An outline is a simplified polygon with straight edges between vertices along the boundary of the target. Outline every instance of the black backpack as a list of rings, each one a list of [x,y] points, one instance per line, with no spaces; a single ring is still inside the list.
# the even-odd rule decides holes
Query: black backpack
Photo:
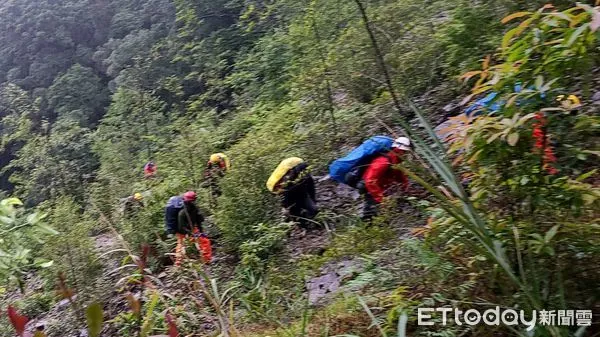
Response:
[[[383,156],[389,159],[388,155],[381,153],[377,153],[370,156],[364,158],[359,164],[354,167],[346,174],[344,178],[348,186],[364,191],[365,187],[363,177],[364,173],[369,166],[373,160],[381,156]]]

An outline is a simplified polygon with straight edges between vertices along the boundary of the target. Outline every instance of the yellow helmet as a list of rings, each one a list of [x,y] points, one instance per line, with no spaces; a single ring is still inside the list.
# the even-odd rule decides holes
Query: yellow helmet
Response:
[[[134,197],[134,199],[139,201],[143,199],[143,195],[142,194],[138,192],[139,193],[135,193],[133,197]]]
[[[228,169],[230,168],[230,162],[228,156],[223,153],[215,153],[210,156],[209,162],[212,163],[218,163],[222,161],[225,163],[225,168]]]
[[[579,98],[575,95],[569,95],[568,98],[569,102],[570,100],[574,106],[580,106],[581,104],[581,102]]]
[[[570,94],[572,95],[567,96],[563,95],[559,95],[556,100],[559,101],[564,109],[571,110],[579,108],[582,105],[580,99],[575,95]]]

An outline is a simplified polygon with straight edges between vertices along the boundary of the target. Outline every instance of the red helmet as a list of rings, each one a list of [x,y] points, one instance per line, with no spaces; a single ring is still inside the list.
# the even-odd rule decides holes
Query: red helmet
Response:
[[[195,201],[197,197],[197,196],[196,192],[192,191],[188,191],[183,194],[183,200],[186,202],[191,201]]]

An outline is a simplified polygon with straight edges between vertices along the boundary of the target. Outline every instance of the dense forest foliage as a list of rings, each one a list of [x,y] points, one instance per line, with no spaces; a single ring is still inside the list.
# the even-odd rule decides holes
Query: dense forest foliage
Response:
[[[7,0],[0,3],[0,190],[0,251],[1,301],[0,336],[25,335],[41,323],[46,328],[36,336],[95,336],[504,336],[596,336],[599,332],[600,295],[599,138],[600,4],[593,1],[432,0]],[[363,223],[357,214],[358,194],[327,179],[327,164],[375,134],[409,135],[417,149],[398,168],[411,178],[410,190],[387,198],[373,223]],[[531,332],[523,326],[443,325],[438,314],[433,326],[417,325],[416,309],[455,306],[464,309],[498,307],[526,310],[593,310],[592,326],[537,325]],[[306,160],[318,182],[318,227],[304,236],[282,219],[278,199],[265,188],[266,179],[281,160],[294,155]],[[179,269],[169,265],[175,241],[164,233],[164,206],[170,196],[197,190],[216,258],[210,267],[192,259]],[[216,151],[231,157],[231,168],[219,183],[222,194],[215,198],[203,178],[206,161]],[[461,113],[473,102],[492,93],[497,108],[468,116]],[[336,287],[316,297],[309,286],[315,278],[336,274]],[[123,213],[123,199],[140,192],[145,206],[133,214]],[[150,160],[158,164],[156,177],[145,179],[142,166]],[[446,120],[446,139],[432,129]]]

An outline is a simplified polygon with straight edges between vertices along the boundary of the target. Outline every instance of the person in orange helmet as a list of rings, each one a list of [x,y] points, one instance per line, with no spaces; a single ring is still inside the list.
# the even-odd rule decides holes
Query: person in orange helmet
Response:
[[[185,256],[185,243],[186,239],[194,242],[198,251],[202,253],[203,260],[207,264],[211,262],[212,256],[210,244],[210,241],[202,231],[202,225],[204,218],[196,204],[197,194],[193,191],[188,191],[183,194],[183,200],[184,204],[182,209],[178,212],[178,224],[176,233],[177,237],[176,256],[176,265],[180,266]]]

